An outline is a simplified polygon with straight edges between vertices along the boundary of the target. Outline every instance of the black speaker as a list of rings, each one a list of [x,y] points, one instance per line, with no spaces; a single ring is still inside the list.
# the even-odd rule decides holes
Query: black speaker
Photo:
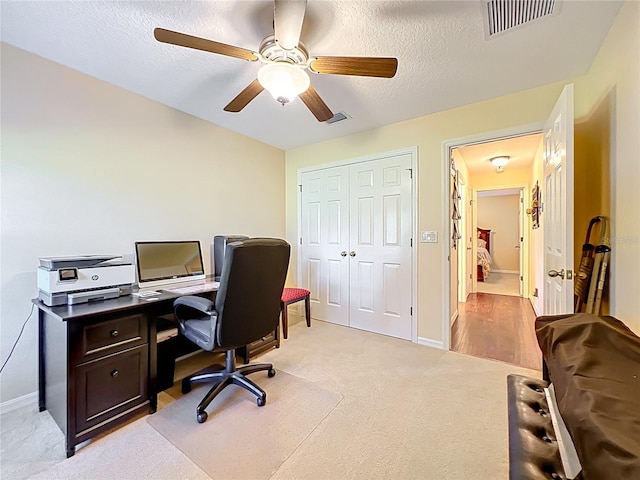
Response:
[[[215,235],[211,247],[211,270],[213,273],[215,281],[219,281],[221,276],[226,248],[227,245],[234,242],[243,241],[249,239],[249,236],[239,235]]]

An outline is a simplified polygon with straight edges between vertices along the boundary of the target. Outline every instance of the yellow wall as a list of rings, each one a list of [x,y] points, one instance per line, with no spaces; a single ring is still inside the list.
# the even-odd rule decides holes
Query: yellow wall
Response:
[[[588,190],[576,203],[583,201],[590,207],[584,209],[578,208],[582,222],[598,211],[610,211],[612,255],[610,269],[610,313],[625,322],[636,332],[640,334],[640,241],[640,137],[640,27],[640,2],[630,1],[623,5],[611,29],[587,74],[576,82],[575,111],[580,127],[579,139],[585,156],[582,160],[590,171],[601,171],[601,178],[589,178],[589,184],[599,191],[599,199],[588,200],[591,194]],[[576,225],[576,229],[584,238],[585,226]],[[588,148],[583,148],[585,140],[581,137],[584,133],[588,138]],[[607,164],[610,171],[610,180],[606,181]]]
[[[582,77],[458,108],[313,145],[306,146],[286,152],[286,179],[287,237],[293,245],[297,245],[297,171],[301,168],[418,145],[418,230],[439,230],[442,243],[447,220],[443,202],[447,202],[444,185],[442,151],[443,142],[544,121],[550,113],[565,83],[575,82],[575,101],[576,117],[582,121],[598,109],[601,100],[613,92],[611,114],[605,125],[611,133],[611,161],[613,173],[611,185],[614,253],[612,271],[612,312],[640,333],[640,247],[640,196],[639,190],[635,185],[640,181],[639,90],[639,2],[625,2],[590,71]],[[418,337],[434,342],[443,341],[443,315],[449,308],[442,308],[445,295],[442,277],[447,278],[449,268],[442,263],[446,253],[441,244],[418,244]],[[542,228],[534,233],[539,249]],[[297,248],[293,246],[292,262],[297,262]],[[537,278],[541,278],[539,265],[532,266],[538,270]],[[534,250],[531,258],[539,258]]]
[[[588,73],[581,77],[309,146],[283,152],[16,49],[2,43],[2,148],[1,347],[7,353],[29,311],[30,299],[36,296],[35,271],[38,256],[86,253],[131,253],[136,239],[194,238],[207,245],[214,233],[286,236],[292,245],[293,272],[297,261],[297,173],[300,168],[418,146],[418,230],[437,230],[440,244],[416,243],[418,263],[418,336],[436,343],[443,340],[443,320],[448,276],[446,228],[448,221],[442,153],[443,142],[545,121],[565,83],[574,82],[579,150],[592,153],[588,138],[595,134],[602,172],[608,159],[611,173],[610,182],[601,179],[600,208],[612,212],[611,312],[640,334],[640,181],[640,2],[630,1],[625,3]],[[36,322],[31,319],[1,380],[2,401],[35,392],[36,385]],[[532,232],[532,245],[540,250],[543,228]],[[541,265],[534,262],[531,276],[542,279]],[[533,249],[532,260],[540,258]],[[71,221],[77,228],[65,228]]]
[[[302,168],[414,146],[418,146],[418,230],[435,230],[439,232],[439,244],[417,243],[418,267],[418,336],[433,343],[441,342],[443,338],[443,325],[442,316],[449,308],[442,305],[445,294],[442,288],[449,288],[448,282],[443,286],[443,277],[448,279],[448,265],[443,269],[443,244],[446,240],[447,211],[448,201],[445,194],[443,175],[443,142],[474,135],[542,122],[546,119],[562,89],[563,82],[423,117],[313,145],[303,147],[286,152],[287,228],[287,238],[293,246],[291,264],[297,263],[297,226],[298,218],[297,195],[297,171]]]
[[[607,243],[611,234],[610,229],[601,230],[603,223],[595,224],[588,239],[586,235],[590,220],[597,216],[604,216],[611,219],[610,196],[611,173],[610,134],[608,126],[611,115],[611,94],[608,94],[595,108],[588,118],[582,122],[576,123],[574,132],[575,148],[575,187],[574,194],[576,200],[574,210],[574,266],[578,271],[582,254],[582,247],[588,241],[592,245],[596,246],[602,243],[603,236]],[[604,289],[601,310],[601,314],[609,314],[609,289]],[[609,227],[611,222],[605,222]]]
[[[1,153],[2,159],[1,308],[2,356],[4,360],[30,310],[32,298],[37,297],[36,280],[37,257],[44,256],[91,254],[132,255],[135,240],[201,240],[205,259],[205,270],[209,272],[209,246],[214,234],[227,233],[283,237],[285,231],[284,152],[69,69],[2,43],[2,108]],[[34,392],[37,384],[37,315],[29,323],[1,378],[2,402]]]
[[[478,190],[489,189],[512,188],[515,186],[529,186],[531,183],[531,172],[530,168],[520,168],[516,169],[508,168],[503,173],[497,174],[494,172],[482,172],[474,173],[471,177],[471,183],[474,189]]]

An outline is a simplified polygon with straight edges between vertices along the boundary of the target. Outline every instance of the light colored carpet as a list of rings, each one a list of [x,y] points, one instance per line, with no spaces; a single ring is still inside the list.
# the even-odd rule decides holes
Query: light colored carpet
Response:
[[[253,373],[250,377],[267,392],[267,404],[261,408],[256,405],[256,396],[237,386],[230,386],[224,389],[207,408],[208,420],[202,424],[196,422],[196,407],[211,386],[206,384],[194,384],[192,391],[147,418],[147,422],[152,426],[213,478],[217,480],[231,479],[268,479],[342,399],[343,396],[280,370],[274,378],[268,378],[266,372]]]
[[[514,296],[520,296],[519,289],[519,274],[515,273],[504,273],[492,272],[489,277],[482,282],[477,282],[477,292],[484,293]]]
[[[303,380],[307,388],[338,393],[344,398],[314,428],[304,427],[307,434],[272,474],[272,462],[258,478],[321,480],[365,479],[478,480],[506,480],[508,476],[508,440],[506,376],[511,373],[539,377],[541,373],[499,362],[444,351],[396,339],[317,321],[308,329],[303,321],[290,326],[289,337],[281,346],[260,356],[257,361],[272,362],[279,373],[272,379],[256,373],[255,380],[266,388],[268,398],[266,407],[257,407],[251,395],[238,390],[240,405],[252,414],[270,416],[277,412],[278,384],[269,385],[283,372]],[[47,412],[38,413],[35,406],[1,415],[2,449],[0,469],[2,479],[89,479],[93,480],[188,479],[199,480],[213,478],[151,426],[146,415],[95,439],[78,450],[74,457],[66,459],[62,434]],[[237,415],[243,441],[244,459],[259,455],[264,446],[286,442],[298,430],[297,420],[279,417],[287,431],[269,428],[258,431],[245,423]],[[212,414],[206,424],[193,426],[212,428],[211,450],[220,447],[220,437],[228,428],[215,431],[217,417]],[[157,415],[177,402],[169,395],[161,393]],[[187,408],[175,413],[195,422],[195,409]],[[238,473],[238,480],[251,480],[252,470]],[[194,396],[194,403],[201,395],[194,389],[187,397]]]

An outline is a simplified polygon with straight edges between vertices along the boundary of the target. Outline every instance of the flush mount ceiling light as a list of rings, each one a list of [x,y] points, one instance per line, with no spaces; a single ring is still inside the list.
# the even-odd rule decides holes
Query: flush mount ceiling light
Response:
[[[261,86],[270,92],[275,99],[284,106],[286,104],[308,89],[310,84],[310,79],[307,73],[300,68],[292,64],[284,62],[276,62],[263,65],[258,72],[257,78]]]
[[[508,162],[510,158],[509,156],[497,156],[499,157],[494,157],[490,159],[490,161],[496,168],[496,173],[500,173],[504,172],[504,168]]]

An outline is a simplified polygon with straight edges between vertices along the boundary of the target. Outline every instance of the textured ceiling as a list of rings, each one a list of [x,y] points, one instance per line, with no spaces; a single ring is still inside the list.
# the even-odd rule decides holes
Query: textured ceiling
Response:
[[[622,3],[610,0],[600,1],[556,0],[560,14],[539,19],[489,39],[485,36],[483,1],[339,1],[309,0],[301,38],[312,56],[393,56],[399,59],[398,73],[391,79],[312,74],[312,84],[334,113],[344,112],[350,119],[331,125],[318,122],[299,99],[283,107],[265,91],[239,113],[225,113],[222,108],[255,78],[259,64],[205,52],[159,43],[153,37],[153,28],[161,27],[257,51],[262,38],[272,33],[273,4],[270,0],[242,1],[0,1],[2,41],[205,120],[285,150],[358,132],[574,77],[586,73]]]

